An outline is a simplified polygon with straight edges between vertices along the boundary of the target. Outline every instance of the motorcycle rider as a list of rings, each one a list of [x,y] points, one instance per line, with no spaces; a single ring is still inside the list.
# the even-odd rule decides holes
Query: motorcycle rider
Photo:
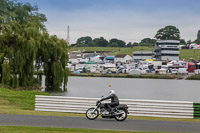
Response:
[[[108,110],[109,109],[111,114],[114,114],[114,109],[112,108],[119,105],[119,100],[117,96],[118,95],[116,95],[114,90],[110,90],[107,97],[101,99],[100,101],[105,101],[103,100],[111,99],[111,103],[106,103],[105,106]]]

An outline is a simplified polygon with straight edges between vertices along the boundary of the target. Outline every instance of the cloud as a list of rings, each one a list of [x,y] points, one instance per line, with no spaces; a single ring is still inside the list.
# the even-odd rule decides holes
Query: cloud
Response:
[[[75,43],[78,38],[84,36],[90,36],[93,38],[97,38],[102,36],[107,39],[116,38],[121,39],[127,42],[138,42],[142,39],[148,37],[153,38],[158,30],[168,25],[173,25],[180,29],[181,33],[181,37],[187,40],[191,39],[192,40],[196,39],[196,35],[199,28],[200,29],[199,17],[186,12],[178,11],[175,12],[171,11],[151,12],[151,13],[132,10],[117,10],[119,9],[102,10],[96,9],[94,7],[73,11],[61,11],[55,10],[50,13],[46,10],[48,21],[46,25],[50,33],[51,34],[55,34],[61,38],[66,38],[67,34],[67,26],[69,25],[71,30],[70,31],[70,37],[71,43]]]
[[[113,38],[117,38],[123,40],[127,42],[139,42],[144,38],[153,38],[158,30],[168,25],[173,25],[180,29],[181,37],[187,40],[196,40],[197,32],[200,28],[200,19],[199,15],[200,11],[198,7],[199,3],[199,0],[167,0],[163,1],[157,0],[75,0],[57,0],[59,1],[51,0],[19,0],[25,2],[30,2],[33,4],[37,3],[40,8],[40,12],[46,14],[48,21],[49,22],[45,23],[50,34],[54,35],[54,34],[61,38],[66,39],[67,37],[67,26],[70,25],[70,37],[71,43],[75,43],[77,39],[83,36],[90,36],[93,38],[103,37],[109,40]]]

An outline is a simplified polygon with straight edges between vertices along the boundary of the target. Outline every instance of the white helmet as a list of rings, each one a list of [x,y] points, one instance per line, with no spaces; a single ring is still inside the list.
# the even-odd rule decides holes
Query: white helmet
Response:
[[[115,94],[115,91],[114,90],[110,90],[108,94],[109,95]]]

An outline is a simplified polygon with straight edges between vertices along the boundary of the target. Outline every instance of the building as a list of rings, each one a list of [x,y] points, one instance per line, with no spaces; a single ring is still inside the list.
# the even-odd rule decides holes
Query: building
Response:
[[[108,56],[106,57],[102,60],[106,63],[114,63],[114,58],[116,57],[112,56]]]
[[[163,61],[170,60],[168,61],[175,60],[179,60],[179,47],[180,41],[176,40],[158,40],[155,45],[154,56],[155,60]]]
[[[153,55],[154,57],[154,52],[150,51],[135,51],[137,52],[133,52],[133,60],[136,61],[150,59],[152,59]]]
[[[152,51],[141,51],[133,52],[133,57],[134,61],[149,59],[151,59],[159,61],[166,61],[177,60],[178,62],[179,58],[179,47],[180,41],[176,40],[158,40],[155,45],[155,47],[152,53]]]
[[[73,59],[82,58],[82,52],[80,51],[72,51],[68,53],[69,57],[69,59]]]
[[[127,63],[132,61],[133,59],[130,55],[124,54],[119,54],[115,56],[114,61],[114,62],[118,62]]]

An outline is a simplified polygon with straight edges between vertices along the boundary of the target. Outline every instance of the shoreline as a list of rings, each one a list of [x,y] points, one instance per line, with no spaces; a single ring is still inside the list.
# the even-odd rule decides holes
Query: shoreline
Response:
[[[137,78],[152,79],[169,79],[184,80],[200,80],[200,75],[180,75],[164,74],[147,74],[137,75],[121,74],[95,74],[89,73],[73,74],[73,73],[68,76],[72,76],[77,77],[75,76],[83,77],[100,77],[115,78]]]

